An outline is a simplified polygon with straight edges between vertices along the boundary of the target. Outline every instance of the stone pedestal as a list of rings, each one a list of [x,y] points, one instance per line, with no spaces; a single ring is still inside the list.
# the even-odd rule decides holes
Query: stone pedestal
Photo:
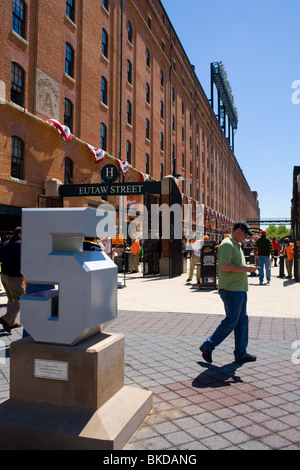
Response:
[[[119,334],[99,334],[73,347],[49,344],[36,343],[29,337],[11,344],[10,373],[10,398],[0,404],[0,432],[2,448],[15,449],[122,449],[152,408],[152,392],[124,385],[124,336]]]

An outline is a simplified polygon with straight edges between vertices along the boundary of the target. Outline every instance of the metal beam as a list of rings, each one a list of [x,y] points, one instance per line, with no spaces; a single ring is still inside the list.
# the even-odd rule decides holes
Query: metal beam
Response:
[[[291,225],[291,219],[287,218],[285,219],[267,219],[251,220],[247,220],[247,223],[250,225]]]

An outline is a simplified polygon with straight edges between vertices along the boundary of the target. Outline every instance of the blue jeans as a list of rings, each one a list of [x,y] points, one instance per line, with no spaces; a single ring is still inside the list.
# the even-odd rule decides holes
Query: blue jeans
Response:
[[[248,335],[248,317],[246,308],[247,302],[247,292],[231,291],[220,289],[219,293],[223,301],[226,314],[225,318],[216,329],[212,336],[208,337],[206,341],[203,344],[205,349],[211,352],[228,336],[234,331],[235,343],[235,349],[234,354],[236,359],[241,359],[247,355]]]
[[[264,267],[265,265],[266,273],[266,277],[267,281],[270,281],[270,257],[268,256],[259,256],[259,266],[260,268],[259,273],[259,277],[260,283],[262,283],[264,279]]]

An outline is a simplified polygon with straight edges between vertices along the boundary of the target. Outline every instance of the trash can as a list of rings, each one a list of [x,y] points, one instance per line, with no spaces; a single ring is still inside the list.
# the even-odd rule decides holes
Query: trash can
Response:
[[[284,257],[285,256],[281,255],[279,257],[279,276],[277,277],[282,278],[284,278],[285,277],[284,272]]]
[[[201,250],[201,258],[200,256],[201,264],[201,271],[200,284],[200,288],[217,288],[217,279],[216,281],[217,273],[217,259],[215,249],[215,242],[211,241],[205,241],[203,246]]]

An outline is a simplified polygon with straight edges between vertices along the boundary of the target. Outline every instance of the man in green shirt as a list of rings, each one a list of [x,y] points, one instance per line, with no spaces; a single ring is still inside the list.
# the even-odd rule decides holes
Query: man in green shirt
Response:
[[[218,269],[219,277],[218,288],[220,296],[223,300],[226,316],[214,332],[200,347],[204,360],[210,363],[212,362],[212,352],[233,330],[235,338],[235,349],[234,353],[236,362],[246,362],[255,361],[256,357],[247,353],[248,337],[248,317],[246,308],[247,302],[248,281],[247,272],[253,272],[257,269],[257,265],[246,265],[245,258],[241,246],[241,242],[246,238],[253,235],[249,227],[245,222],[241,221],[234,224],[231,237],[225,238],[220,245],[218,251]]]

